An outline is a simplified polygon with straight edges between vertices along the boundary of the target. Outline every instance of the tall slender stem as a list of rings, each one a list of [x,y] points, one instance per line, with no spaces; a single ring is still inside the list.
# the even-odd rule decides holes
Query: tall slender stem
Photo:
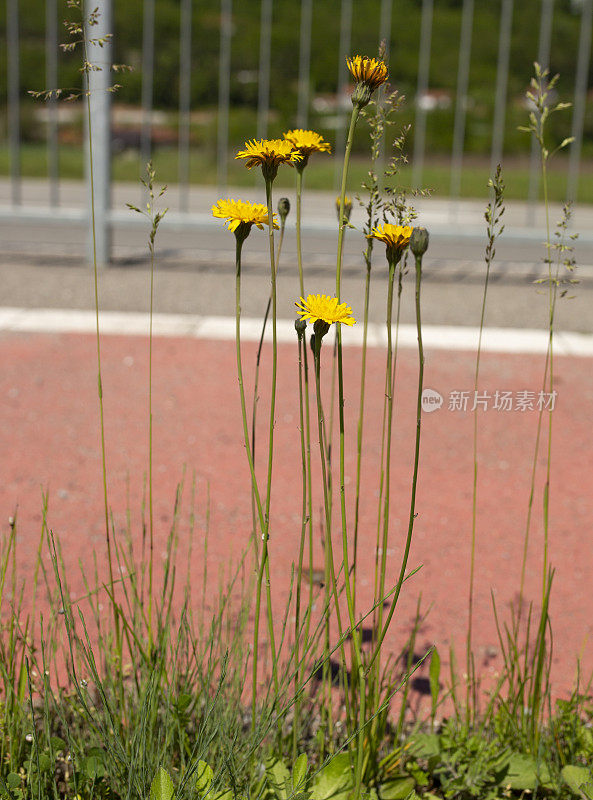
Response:
[[[111,598],[114,598],[114,586],[113,565],[110,530],[107,477],[105,431],[101,358],[101,348],[99,314],[99,301],[95,206],[94,171],[92,127],[90,92],[86,91],[86,108],[88,131],[89,163],[92,243],[96,338],[98,395],[99,400],[101,455],[105,532],[107,548],[110,592]],[[121,665],[122,654],[118,610],[114,599],[112,599],[117,654]],[[83,42],[84,62],[86,66],[89,62],[86,31]]]
[[[325,525],[325,551],[326,621],[326,636],[324,658],[324,674],[326,678],[328,690],[331,690],[331,675],[329,671],[329,609],[331,593],[333,590],[343,668],[346,672],[346,663],[341,615],[339,604],[339,596],[334,565],[331,525],[331,507],[330,502],[327,463],[327,454],[324,442],[324,416],[321,395],[320,363],[321,343],[321,336],[315,333],[315,374],[317,409],[320,456],[324,497]],[[331,692],[327,698],[327,710],[331,727],[332,716]],[[348,719],[350,717],[349,700],[348,692],[346,690],[345,695]]]
[[[273,678],[276,696],[278,696],[279,688],[277,669],[277,657],[274,632],[268,547],[270,518],[274,440],[276,391],[277,379],[277,303],[273,213],[272,202],[272,179],[265,175],[266,197],[268,212],[268,225],[271,279],[272,315],[272,370],[269,429],[268,458],[265,510],[265,525],[260,573],[265,569],[268,626],[272,658]],[[261,589],[261,576],[257,583]]]
[[[387,340],[387,350],[385,374],[385,390],[387,409],[385,440],[383,526],[377,592],[375,599],[377,606],[377,617],[376,632],[381,632],[383,621],[383,599],[385,592],[385,578],[389,524],[391,468],[391,449],[393,414],[393,397],[392,384],[393,362],[392,329],[392,320],[393,298],[396,264],[395,260],[389,260],[389,271],[386,320]],[[376,661],[373,685],[374,689],[373,707],[377,710],[379,703],[380,673],[380,653],[378,653]]]
[[[245,446],[250,470],[252,490],[252,495],[255,499],[260,527],[261,535],[265,536],[265,519],[256,476],[250,443],[243,377],[241,347],[241,328],[240,324],[241,310],[241,255],[243,239],[240,233],[236,238],[236,352],[237,368]],[[258,646],[259,623],[261,600],[261,581],[258,580],[258,589],[256,596],[253,649],[252,660],[252,731],[255,731],[257,688]],[[253,535],[256,564],[258,561],[258,553],[257,536]],[[258,572],[258,578],[261,573],[261,566]]]
[[[418,477],[421,425],[422,398],[424,367],[424,356],[421,326],[421,316],[420,297],[422,256],[415,256],[416,274],[415,299],[419,365],[416,417],[416,436],[409,519],[407,537],[399,575],[386,620],[377,642],[372,656],[367,665],[367,675],[379,653],[397,605],[404,579],[410,550],[416,513],[415,509],[416,493]]]
[[[363,337],[361,361],[361,376],[359,410],[359,416],[357,430],[357,464],[355,498],[354,527],[353,550],[352,556],[353,564],[352,572],[353,594],[352,598],[354,611],[356,612],[356,573],[358,546],[360,507],[360,489],[362,466],[362,455],[365,391],[368,326],[370,291],[371,265],[370,255],[366,258],[367,264],[366,272],[363,329]],[[367,246],[368,251],[371,240]]]

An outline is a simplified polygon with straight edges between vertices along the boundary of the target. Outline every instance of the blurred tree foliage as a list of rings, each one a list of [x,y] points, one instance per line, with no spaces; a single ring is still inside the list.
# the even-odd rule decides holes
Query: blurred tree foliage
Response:
[[[466,142],[468,149],[486,152],[489,147],[495,84],[501,0],[475,0]],[[457,76],[462,0],[434,0],[430,79],[430,89],[451,92],[452,108],[430,114],[428,144],[440,151],[449,147]],[[271,108],[277,112],[278,125],[295,123],[299,57],[300,4],[290,0],[274,0],[271,51]],[[508,100],[506,149],[523,148],[527,137],[514,134],[515,117],[522,122],[526,113],[519,105],[532,73],[532,63],[537,57],[541,0],[518,0],[514,3]],[[218,59],[220,28],[220,0],[193,2],[191,63],[183,66],[191,71],[191,100],[194,111],[216,106],[218,94]],[[236,108],[253,109],[257,102],[257,74],[259,58],[260,10],[259,0],[233,0],[231,102]],[[154,108],[175,109],[178,105],[180,0],[156,0]],[[393,0],[389,48],[391,82],[412,101],[416,87],[422,0]],[[341,0],[314,0],[311,51],[311,96],[335,93],[339,74],[338,53]],[[134,71],[118,75],[114,80],[122,85],[117,97],[118,102],[136,105],[140,102],[143,0],[114,0],[114,24],[115,62],[132,65]],[[21,38],[20,63],[22,93],[45,88],[45,0],[19,0]],[[572,99],[580,23],[579,0],[559,0],[555,3],[550,69],[561,74],[561,92],[565,98]],[[354,0],[351,53],[377,53],[381,0]],[[79,55],[61,53],[59,81],[62,87],[80,86]],[[6,58],[0,60],[0,104],[6,103]],[[73,12],[63,0],[59,0],[59,19],[69,19]],[[3,0],[0,19],[0,38],[6,38],[6,8]],[[403,118],[414,119],[411,101]],[[570,113],[558,124],[566,126],[570,121]],[[587,119],[587,130],[593,133],[593,120]],[[312,120],[323,127],[323,118]]]

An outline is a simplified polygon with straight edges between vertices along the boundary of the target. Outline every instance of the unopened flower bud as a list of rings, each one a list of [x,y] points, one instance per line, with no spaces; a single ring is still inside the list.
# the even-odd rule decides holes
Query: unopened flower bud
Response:
[[[415,256],[423,256],[428,249],[429,239],[429,233],[424,227],[414,227],[410,240],[410,249]]]
[[[278,207],[278,213],[280,217],[281,222],[284,223],[290,211],[290,203],[288,198],[284,197],[279,199],[277,209]]]
[[[343,222],[348,224],[352,211],[352,201],[349,197],[345,196],[344,201],[344,207]],[[340,221],[340,196],[336,196],[336,211],[338,218],[339,223]]]
[[[296,319],[295,322],[295,329],[300,340],[304,336],[306,329],[307,325],[306,320],[302,319]]]
[[[314,324],[314,331],[316,338],[316,342],[318,339],[320,344],[322,339],[326,335],[330,328],[330,325],[326,321],[321,319],[317,319]]]
[[[351,96],[352,104],[361,108],[365,107],[370,101],[373,89],[365,83],[357,83]]]

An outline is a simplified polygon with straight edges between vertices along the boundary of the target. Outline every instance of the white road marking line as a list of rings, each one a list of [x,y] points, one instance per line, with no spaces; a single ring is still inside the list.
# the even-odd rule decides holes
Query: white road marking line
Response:
[[[71,333],[91,334],[95,332],[95,312],[90,310],[6,308],[0,308],[0,332]],[[221,340],[233,340],[235,336],[235,319],[231,317],[216,317],[176,314],[155,314],[153,318],[153,332],[155,336]],[[548,332],[544,330],[501,328],[484,328],[481,348],[486,352],[545,354],[548,346]],[[423,329],[423,342],[427,349],[476,351],[479,333],[477,327],[425,325]],[[149,316],[143,312],[118,312],[104,311],[99,314],[101,334],[143,336],[148,334]],[[570,332],[557,332],[554,337],[554,354],[587,357],[593,356],[593,335]],[[259,341],[262,323],[261,319],[245,318],[241,320],[241,336],[243,341]],[[415,325],[399,325],[399,347],[414,348],[418,345]],[[363,326],[359,323],[352,328],[343,328],[343,346],[362,346]],[[368,343],[370,347],[380,347],[386,344],[385,326],[373,323],[368,326]],[[279,320],[277,324],[278,341],[282,343],[296,342],[294,321]],[[271,339],[271,327],[268,323],[266,339]]]

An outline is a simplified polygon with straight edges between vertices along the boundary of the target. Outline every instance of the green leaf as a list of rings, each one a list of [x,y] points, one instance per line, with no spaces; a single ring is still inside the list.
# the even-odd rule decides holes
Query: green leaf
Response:
[[[587,800],[593,800],[593,782],[588,782],[579,787],[583,797]]]
[[[192,700],[192,695],[185,693],[183,693],[178,696],[176,704],[176,709],[179,715],[186,711],[190,704]]]
[[[197,777],[196,779],[195,788],[199,795],[204,795],[209,791],[213,778],[213,770],[204,760],[199,760],[196,772]]]
[[[59,752],[65,752],[67,748],[66,742],[59,737],[51,737],[51,745],[54,751]]]
[[[584,767],[573,765],[566,765],[561,771],[562,777],[573,792],[578,795],[580,792],[580,787],[590,781],[592,777],[590,770]]]
[[[400,777],[381,784],[379,787],[379,795],[382,800],[405,800],[414,790],[416,784],[413,778],[409,777]]]
[[[287,800],[289,795],[290,773],[285,764],[279,759],[273,756],[266,761],[265,768],[268,784],[277,798],[281,800]]]
[[[304,790],[307,771],[307,757],[305,753],[301,753],[297,758],[293,766],[292,777],[293,788],[295,792]]]
[[[544,785],[550,782],[550,774],[545,764],[540,764],[539,768],[534,759],[530,756],[519,753],[512,753],[509,758],[508,763],[508,771],[505,778],[505,784],[510,785],[512,789],[521,790],[532,790],[537,784]]]
[[[312,784],[312,795],[316,800],[346,800],[352,785],[352,779],[349,754],[345,753],[339,753],[331,759],[331,760],[315,777]]]
[[[171,800],[174,793],[174,785],[167,771],[162,767],[160,767],[153,780],[150,791],[150,800]]]
[[[19,774],[13,773],[9,773],[6,779],[6,782],[10,789],[15,789],[21,787],[21,778]]]
[[[410,746],[409,750],[410,754],[417,757],[428,758],[440,755],[441,750],[440,745],[440,737],[436,734],[419,734],[410,739]]]

